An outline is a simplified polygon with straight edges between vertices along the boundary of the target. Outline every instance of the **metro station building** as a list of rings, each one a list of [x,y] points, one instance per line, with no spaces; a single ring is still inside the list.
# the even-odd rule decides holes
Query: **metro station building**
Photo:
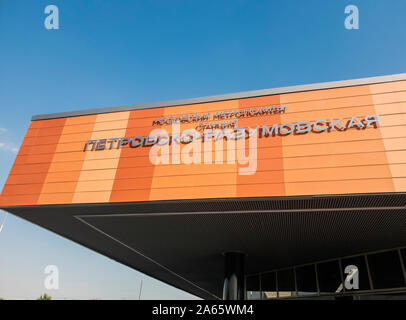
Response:
[[[34,116],[32,120],[0,197],[0,208],[159,280],[205,299],[297,299],[370,298],[377,295],[400,299],[406,290],[406,74],[262,90],[208,97],[112,108],[96,109]],[[354,287],[356,277],[360,284]],[[345,269],[351,265],[352,273]]]

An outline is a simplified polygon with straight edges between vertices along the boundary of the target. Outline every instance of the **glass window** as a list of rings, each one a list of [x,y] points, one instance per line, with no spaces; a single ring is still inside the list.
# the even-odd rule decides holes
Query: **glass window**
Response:
[[[406,268],[406,249],[401,249],[401,254],[403,259],[403,263]]]
[[[274,272],[272,273],[266,273],[261,275],[261,282],[262,294],[264,299],[268,299],[277,298],[276,285],[276,273]]]
[[[317,264],[317,272],[320,290],[320,294],[327,293],[338,293],[342,291],[342,279],[340,273],[340,269],[338,260],[334,261]]]
[[[313,265],[308,265],[310,266],[298,267],[296,270],[296,274],[298,294],[299,295],[317,294],[317,287],[315,270],[315,266]]]
[[[293,269],[287,269],[289,270],[285,270],[279,271],[277,273],[278,287],[279,297],[283,297],[294,296],[296,295],[295,281],[294,277],[294,273]]]
[[[261,293],[260,284],[259,275],[254,275],[256,276],[248,276],[246,279],[246,292],[247,300],[256,300],[261,299]]]
[[[369,280],[368,273],[366,265],[364,256],[356,256],[358,257],[354,257],[343,259],[342,260],[342,268],[341,272],[343,276],[344,282],[346,278],[348,281],[353,281],[348,278],[349,275],[345,273],[345,268],[352,265],[357,267],[358,270],[359,288],[358,290],[370,290]],[[348,291],[350,290],[346,290],[344,287],[344,290]],[[353,290],[357,290],[355,289],[350,289]]]
[[[406,249],[401,249],[400,252],[401,250],[401,254],[404,268],[406,268]],[[406,283],[406,278],[405,281]]]
[[[378,289],[395,288],[404,287],[405,285],[404,279],[399,256],[398,252],[399,251],[395,250],[386,252],[368,255],[368,261],[370,269],[374,289]]]

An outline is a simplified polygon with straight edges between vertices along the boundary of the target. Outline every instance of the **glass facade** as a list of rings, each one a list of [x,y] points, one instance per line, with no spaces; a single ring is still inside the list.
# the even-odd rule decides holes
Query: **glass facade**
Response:
[[[405,269],[406,255],[406,248],[399,248],[334,259],[315,263],[287,268],[249,276],[246,277],[246,284],[247,300],[269,299],[300,298],[346,297],[354,295],[396,293],[406,293],[406,273]]]

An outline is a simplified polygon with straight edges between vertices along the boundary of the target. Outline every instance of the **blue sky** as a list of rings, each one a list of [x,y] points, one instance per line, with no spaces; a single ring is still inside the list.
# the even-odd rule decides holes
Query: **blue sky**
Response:
[[[32,115],[102,107],[108,107],[294,85],[357,78],[406,72],[406,0],[336,0],[332,1],[318,0],[249,1],[245,0],[146,0],[140,1],[108,0],[0,0],[0,186],[4,184]],[[47,292],[54,297],[82,299],[95,298],[109,299],[138,298],[140,280],[144,279],[142,297],[146,299],[189,299],[193,296],[159,282],[14,216],[9,216],[0,237],[0,297],[27,299],[34,298],[46,291],[43,286],[45,265],[58,265],[60,272],[60,290]],[[46,30],[44,26],[44,8],[51,3],[59,7],[60,30]],[[347,30],[344,26],[345,15],[344,8],[350,4],[359,6],[360,30]],[[4,212],[0,212],[0,222],[4,216]]]

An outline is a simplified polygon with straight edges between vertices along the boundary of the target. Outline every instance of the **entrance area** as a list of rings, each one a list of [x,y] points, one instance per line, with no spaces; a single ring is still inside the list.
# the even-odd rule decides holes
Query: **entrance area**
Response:
[[[368,253],[328,260],[310,264],[302,265],[246,276],[246,298],[250,300],[285,299],[379,299],[406,299],[406,274],[405,269],[406,247]]]

